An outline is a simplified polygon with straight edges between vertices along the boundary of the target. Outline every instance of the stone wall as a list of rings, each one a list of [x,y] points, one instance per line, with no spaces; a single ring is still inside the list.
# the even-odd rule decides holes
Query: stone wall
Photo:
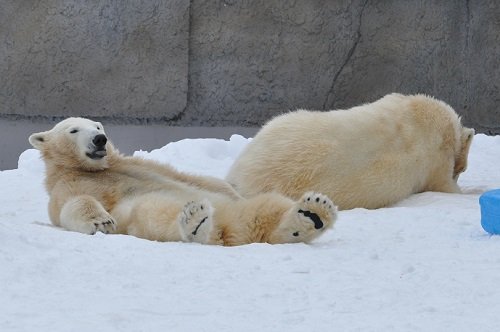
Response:
[[[146,118],[163,117],[167,119],[186,108],[189,26],[189,1],[179,0],[154,0],[132,1],[109,0],[101,1],[55,0],[40,1],[36,0],[0,0],[0,114],[10,115],[58,117],[80,115],[116,118]]]
[[[341,1],[317,0],[298,1],[266,0],[203,0],[81,1],[69,0],[25,1],[0,0],[0,118],[33,118],[42,121],[73,115],[92,116],[120,123],[155,123],[179,126],[259,126],[276,114],[295,108],[324,109],[344,108],[371,101],[391,92],[431,94],[449,103],[462,115],[465,123],[481,132],[500,135],[500,112],[497,107],[500,96],[500,4],[493,0],[477,2],[461,1],[383,1],[363,0]]]

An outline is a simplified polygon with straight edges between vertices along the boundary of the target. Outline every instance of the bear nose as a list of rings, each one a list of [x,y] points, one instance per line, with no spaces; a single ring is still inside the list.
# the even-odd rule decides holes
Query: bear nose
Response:
[[[101,134],[99,134],[94,137],[92,141],[95,146],[100,148],[105,146],[106,142],[107,144],[107,139],[105,135]]]

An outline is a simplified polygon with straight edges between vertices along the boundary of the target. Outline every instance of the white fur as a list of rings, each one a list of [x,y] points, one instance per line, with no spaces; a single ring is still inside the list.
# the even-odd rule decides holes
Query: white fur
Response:
[[[49,214],[53,224],[74,231],[90,234],[100,231],[106,233],[122,233],[157,241],[189,241],[212,244],[237,245],[254,242],[282,243],[287,242],[309,242],[331,226],[336,220],[336,208],[327,197],[315,193],[308,194],[306,198],[322,196],[322,200],[311,204],[300,201],[296,202],[278,194],[264,194],[248,200],[243,198],[226,182],[219,179],[186,174],[178,172],[170,166],[141,158],[122,156],[109,141],[104,145],[97,143],[96,135],[106,135],[101,123],[81,118],[69,118],[59,123],[51,130],[31,135],[29,140],[33,146],[40,150],[46,165],[46,187],[50,196]],[[324,225],[320,228],[314,228],[314,218],[320,218]]]
[[[358,207],[379,208],[396,202],[411,194],[426,191],[461,192],[456,182],[460,173],[467,168],[467,156],[474,131],[461,125],[459,117],[450,106],[441,101],[422,95],[407,96],[398,94],[391,94],[375,102],[345,110],[318,112],[301,110],[276,117],[265,125],[248,145],[234,163],[226,179],[244,196],[248,197],[265,192],[278,192],[296,199],[305,191],[312,190],[324,193],[333,199],[341,210]]]

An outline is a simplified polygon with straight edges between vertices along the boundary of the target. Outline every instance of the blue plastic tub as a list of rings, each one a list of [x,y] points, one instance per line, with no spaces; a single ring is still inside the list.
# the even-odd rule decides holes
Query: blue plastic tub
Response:
[[[481,209],[481,224],[484,230],[491,234],[500,234],[500,189],[490,191],[486,192],[480,196],[479,201]]]

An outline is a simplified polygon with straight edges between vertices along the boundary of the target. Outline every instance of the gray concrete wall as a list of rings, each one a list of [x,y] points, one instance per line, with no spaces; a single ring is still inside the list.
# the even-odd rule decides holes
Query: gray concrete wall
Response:
[[[0,114],[7,115],[60,117],[81,115],[139,119],[156,117],[173,118],[186,107],[188,64],[189,17],[189,1],[179,0],[164,0],[124,1],[116,0],[94,1],[66,0],[0,0]]]
[[[400,0],[379,1],[367,0],[338,1],[320,0],[197,0],[87,1],[65,0],[0,0],[0,118],[15,119],[53,120],[70,115],[90,116],[116,123],[150,123],[178,126],[259,126],[276,114],[298,107],[323,110],[349,107],[374,100],[390,92],[428,93],[446,101],[462,114],[465,123],[481,132],[500,135],[500,112],[497,107],[500,90],[500,4],[493,0],[478,1]]]

